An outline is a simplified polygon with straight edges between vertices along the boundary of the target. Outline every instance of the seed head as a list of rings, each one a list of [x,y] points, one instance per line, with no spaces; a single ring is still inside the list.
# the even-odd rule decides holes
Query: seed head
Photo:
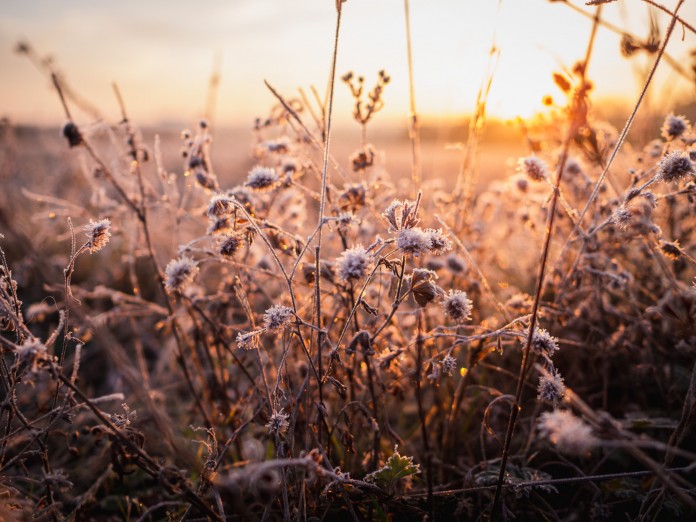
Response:
[[[67,139],[70,148],[77,147],[83,143],[83,138],[81,134],[77,125],[72,122],[67,122],[64,126],[62,130],[62,135]]]
[[[89,224],[88,224],[83,227],[88,239],[87,243],[87,247],[91,253],[99,251],[108,243],[111,236],[110,230],[111,224],[109,219],[104,219],[96,222],[90,220]]]
[[[588,453],[600,441],[593,435],[591,427],[567,410],[555,410],[551,412],[543,412],[539,419],[538,428],[542,437],[547,437],[561,452],[573,455],[583,455]]]
[[[284,435],[287,431],[289,427],[289,420],[288,422],[289,415],[283,412],[283,408],[279,411],[274,411],[271,416],[267,424],[265,425],[271,435],[280,436]]]
[[[231,233],[223,235],[218,242],[218,250],[221,255],[228,257],[232,257],[243,248],[245,241],[244,236],[241,232],[233,231]]]
[[[255,167],[249,172],[247,180],[244,185],[254,190],[262,191],[266,190],[270,190],[276,187],[279,182],[279,177],[276,171],[272,168],[258,166]]]
[[[345,281],[353,280],[362,278],[366,273],[372,261],[371,256],[364,247],[359,245],[343,252],[337,261],[338,267],[338,274],[340,278]]]
[[[545,162],[534,156],[524,158],[520,158],[518,162],[518,172],[523,173],[533,181],[541,181],[549,176],[548,168]]]
[[[665,119],[661,128],[661,134],[664,139],[668,141],[671,141],[681,136],[685,133],[689,131],[690,125],[688,120],[684,116],[669,114]]]
[[[696,170],[688,155],[680,151],[673,151],[662,158],[658,165],[657,179],[662,181],[669,182],[678,181],[688,176],[696,176]]]
[[[199,270],[196,262],[191,258],[187,256],[183,256],[170,262],[165,269],[165,283],[166,289],[170,292],[182,292],[192,283]]]
[[[264,318],[264,326],[268,331],[277,332],[287,327],[290,323],[294,315],[292,309],[288,307],[280,305],[275,305],[265,311]]]
[[[230,196],[224,193],[215,194],[212,198],[211,198],[207,212],[208,217],[213,218],[222,218],[232,213],[235,206]]]
[[[451,250],[452,248],[452,243],[446,235],[441,228],[439,229],[426,229],[425,231],[429,238],[431,242],[430,252],[435,255],[440,255]]]
[[[471,314],[473,307],[472,301],[468,299],[467,295],[464,291],[456,290],[449,290],[449,293],[445,297],[442,304],[442,307],[445,314],[453,319],[457,324],[462,324],[471,319]]]
[[[455,358],[447,354],[442,360],[440,364],[442,368],[443,373],[447,375],[452,376],[457,366],[457,362]]]
[[[446,262],[449,269],[453,274],[460,274],[466,270],[466,266],[463,260],[454,254],[450,254],[447,258]]]
[[[538,355],[544,356],[550,359],[558,349],[558,338],[554,337],[545,329],[536,327],[531,342],[531,350]]]
[[[396,243],[398,248],[399,248],[406,254],[418,256],[431,250],[432,246],[432,241],[430,235],[426,232],[419,228],[404,228],[398,231]]]
[[[565,394],[565,387],[563,379],[558,371],[554,367],[549,371],[544,371],[540,377],[538,388],[538,399],[553,403],[555,407]]]

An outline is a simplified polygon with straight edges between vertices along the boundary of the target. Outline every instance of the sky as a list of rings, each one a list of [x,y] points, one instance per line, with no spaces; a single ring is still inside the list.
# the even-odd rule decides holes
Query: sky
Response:
[[[204,2],[63,0],[3,0],[0,9],[0,115],[22,123],[59,124],[66,118],[48,79],[40,74],[27,58],[13,52],[18,40],[27,40],[41,55],[52,55],[55,65],[77,92],[100,108],[104,117],[117,122],[119,115],[111,84],[117,82],[127,105],[130,118],[141,125],[194,121],[204,113],[207,85],[217,59],[220,63],[220,85],[215,114],[217,124],[249,125],[256,116],[264,117],[275,101],[262,82],[266,79],[288,98],[313,85],[323,94],[328,81],[336,17],[335,0],[208,0]],[[465,115],[473,109],[478,91],[489,67],[489,51],[494,40],[500,52],[489,98],[488,113],[499,118],[528,117],[541,108],[542,96],[563,97],[552,81],[552,72],[571,68],[584,54],[592,22],[563,3],[542,0],[410,0],[416,101],[419,114],[438,118]],[[376,118],[389,122],[407,117],[409,105],[408,77],[403,0],[348,0],[344,5],[338,52],[337,75],[350,71],[365,76],[367,86],[371,86],[382,68],[393,77],[384,94],[386,106]],[[600,28],[589,70],[598,98],[627,105],[636,99],[651,59],[643,53],[630,60],[620,57],[618,34]],[[649,6],[641,0],[619,0],[604,7],[604,19],[643,38],[648,34]],[[680,100],[696,100],[694,85],[663,63],[651,92],[654,102],[666,108]],[[689,50],[696,49],[696,34],[677,28],[667,50],[685,69],[690,70]],[[335,115],[340,124],[350,121],[352,100],[347,87],[337,82]],[[696,0],[687,0],[679,13],[688,22],[696,26]],[[663,35],[670,18],[661,13],[656,16]],[[568,0],[586,12],[594,12],[580,0]],[[665,0],[664,4],[671,9],[677,0]]]

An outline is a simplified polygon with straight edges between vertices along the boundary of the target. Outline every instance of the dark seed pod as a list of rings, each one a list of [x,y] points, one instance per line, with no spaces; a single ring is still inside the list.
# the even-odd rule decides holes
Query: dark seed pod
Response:
[[[73,122],[69,122],[65,124],[62,130],[62,134],[68,141],[70,148],[76,147],[82,144],[83,140],[82,136],[77,126]]]

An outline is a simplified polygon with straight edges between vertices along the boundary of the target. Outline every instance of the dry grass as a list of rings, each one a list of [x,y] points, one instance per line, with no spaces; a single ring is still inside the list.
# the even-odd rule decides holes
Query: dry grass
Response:
[[[2,410],[0,420],[0,519],[97,520],[310,520],[453,520],[688,519],[695,514],[696,402],[696,169],[696,136],[687,119],[665,114],[661,134],[646,144],[624,142],[640,100],[622,133],[593,115],[586,69],[592,54],[593,37],[571,76],[556,77],[568,104],[523,127],[527,149],[490,149],[484,135],[486,84],[462,150],[434,160],[432,141],[422,140],[413,102],[410,140],[378,147],[369,126],[390,86],[382,74],[370,98],[353,82],[359,127],[353,142],[330,131],[331,106],[275,94],[278,105],[253,128],[251,154],[226,149],[228,156],[211,154],[213,131],[205,121],[176,141],[140,133],[123,108],[123,121],[115,125],[74,123],[69,108],[80,101],[53,75],[68,120],[61,145],[39,132],[2,126],[0,324]],[[517,174],[503,177],[508,156],[521,156]],[[670,32],[654,55],[658,68]]]

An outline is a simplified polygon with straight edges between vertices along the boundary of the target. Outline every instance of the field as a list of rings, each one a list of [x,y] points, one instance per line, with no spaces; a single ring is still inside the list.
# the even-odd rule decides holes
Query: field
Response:
[[[664,113],[643,108],[655,70],[671,66],[665,51],[671,38],[695,39],[693,24],[677,16],[683,1],[660,11],[665,28],[653,46],[627,51],[649,55],[652,65],[629,109],[605,115],[596,105],[589,71],[601,4],[583,57],[548,77],[554,93],[531,119],[506,122],[487,117],[485,81],[473,115],[458,121],[419,120],[412,105],[409,128],[376,124],[393,81],[387,70],[368,80],[335,68],[342,14],[352,3],[337,1],[333,65],[325,99],[292,98],[268,85],[273,104],[252,126],[225,128],[203,118],[188,128],[137,125],[116,86],[120,121],[84,120],[74,116],[85,103],[47,61],[41,67],[66,115],[61,129],[1,122],[0,147],[0,520],[443,520],[695,520],[696,511],[696,138],[692,98]],[[354,96],[353,122],[335,126],[333,96],[340,88]],[[24,42],[17,50],[35,61],[35,50]]]

